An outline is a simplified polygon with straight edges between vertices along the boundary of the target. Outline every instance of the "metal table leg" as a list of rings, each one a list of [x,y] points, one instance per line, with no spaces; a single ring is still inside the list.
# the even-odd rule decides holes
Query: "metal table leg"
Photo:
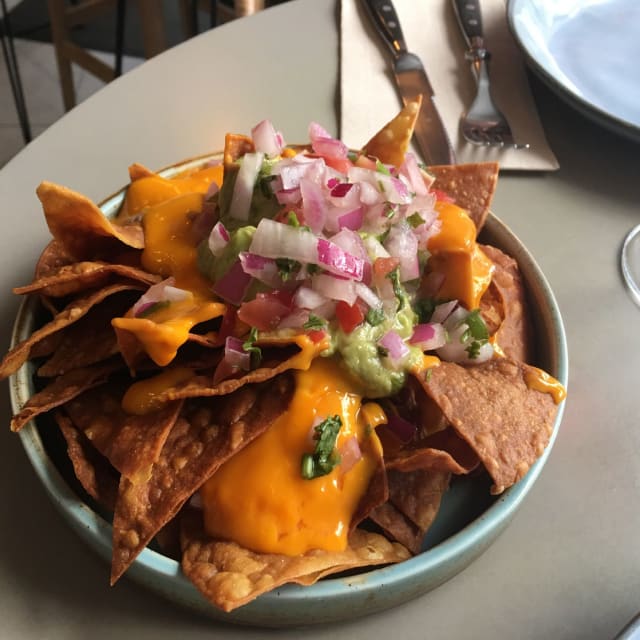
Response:
[[[9,78],[24,141],[26,143],[30,142],[32,137],[29,123],[27,109],[20,77],[18,64],[14,46],[14,41],[5,0],[0,0],[0,7],[2,11],[2,24],[0,30],[0,37],[1,45]]]

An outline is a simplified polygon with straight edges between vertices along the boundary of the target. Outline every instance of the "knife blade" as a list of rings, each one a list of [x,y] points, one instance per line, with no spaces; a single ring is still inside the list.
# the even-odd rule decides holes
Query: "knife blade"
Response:
[[[434,92],[421,60],[408,50],[395,8],[390,0],[363,0],[366,11],[393,57],[393,69],[398,90],[404,102],[414,98],[419,94],[423,95],[422,107],[414,131],[414,136],[427,165],[456,164],[455,155],[445,128],[436,106]]]

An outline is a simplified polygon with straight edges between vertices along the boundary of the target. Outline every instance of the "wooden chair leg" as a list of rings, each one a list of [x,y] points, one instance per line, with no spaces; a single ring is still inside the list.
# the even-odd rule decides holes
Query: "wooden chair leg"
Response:
[[[73,80],[72,67],[70,60],[65,56],[63,51],[65,43],[69,36],[68,30],[64,20],[65,0],[47,0],[51,26],[52,38],[55,51],[60,82],[62,91],[64,107],[67,112],[74,107],[76,103],[76,98]]]

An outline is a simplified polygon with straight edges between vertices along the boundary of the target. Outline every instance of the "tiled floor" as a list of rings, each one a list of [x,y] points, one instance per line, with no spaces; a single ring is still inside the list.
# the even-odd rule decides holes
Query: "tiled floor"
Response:
[[[64,111],[56,64],[52,45],[25,40],[15,40],[15,47],[32,133],[34,138],[63,115]],[[4,59],[0,58],[0,168],[25,146],[24,144]],[[75,67],[74,73],[77,101],[81,102],[103,86],[102,82],[82,69]],[[140,64],[142,59],[124,57],[123,68],[125,72]],[[97,53],[109,64],[113,64],[113,55]]]

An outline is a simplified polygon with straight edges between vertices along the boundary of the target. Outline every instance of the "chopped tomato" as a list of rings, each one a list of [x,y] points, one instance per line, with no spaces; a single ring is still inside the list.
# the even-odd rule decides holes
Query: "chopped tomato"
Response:
[[[389,273],[399,266],[400,261],[399,258],[393,257],[378,257],[373,264],[373,275],[376,280],[386,277]]]
[[[437,202],[438,201],[442,201],[451,203],[455,203],[455,200],[445,192],[439,189],[431,189],[431,192],[435,194]]]
[[[307,334],[314,343],[318,343],[325,339],[327,335],[326,331],[322,330],[314,330],[316,329],[307,331]]]
[[[343,174],[348,174],[349,170],[353,165],[348,158],[324,156],[323,158],[326,165],[339,172]]]
[[[242,304],[238,310],[238,318],[251,327],[255,327],[259,330],[266,331],[275,329],[283,318],[289,315],[291,311],[292,295],[290,292],[282,291],[274,291],[267,293],[259,293],[256,298]]]
[[[335,314],[341,328],[346,334],[350,333],[364,321],[364,313],[361,307],[356,302],[353,306],[343,301],[338,301],[336,305]]]

